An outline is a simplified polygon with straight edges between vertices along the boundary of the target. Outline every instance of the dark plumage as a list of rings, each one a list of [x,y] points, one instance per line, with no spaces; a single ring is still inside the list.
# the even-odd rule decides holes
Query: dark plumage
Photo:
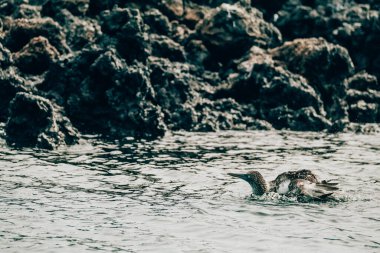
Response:
[[[313,199],[322,200],[332,195],[335,191],[339,190],[337,183],[325,180],[319,181],[315,175],[309,170],[299,170],[297,171],[293,171],[285,172],[279,175],[272,181],[266,182],[260,173],[256,171],[252,171],[243,174],[231,173],[227,173],[231,176],[240,178],[248,182],[252,188],[253,194],[257,195],[261,195],[268,192],[275,192],[289,196],[305,197]]]

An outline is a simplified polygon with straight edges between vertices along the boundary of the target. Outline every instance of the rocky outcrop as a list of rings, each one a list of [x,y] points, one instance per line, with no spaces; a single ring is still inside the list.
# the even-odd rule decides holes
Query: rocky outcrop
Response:
[[[34,38],[18,52],[14,54],[14,58],[15,64],[19,69],[21,71],[25,73],[39,75],[37,74],[41,74],[48,69],[50,65],[57,61],[59,57],[59,53],[49,42],[46,38],[40,36]]]
[[[6,25],[6,30],[3,42],[4,46],[5,46],[13,52],[16,52],[23,48],[31,39],[35,37],[42,36],[48,39],[51,44],[61,53],[67,53],[69,49],[66,44],[64,32],[59,24],[53,20],[49,18],[35,18],[33,19],[17,19],[13,20],[9,19],[4,22],[5,27]]]
[[[44,98],[22,92],[16,94],[15,98],[10,102],[10,115],[5,127],[6,136],[7,142],[11,145],[16,145],[36,147],[48,149],[53,149],[62,144],[74,144],[78,138],[78,133],[71,125],[69,120],[62,115],[58,107],[54,105],[48,100]]]
[[[360,72],[346,80],[348,88],[346,101],[347,100],[349,106],[348,109],[350,120],[351,122],[364,123],[374,123],[380,121],[380,88],[377,81],[377,78],[365,72]]]
[[[132,136],[142,138],[158,138],[170,130],[203,131],[262,129],[289,129],[299,131],[334,131],[366,129],[353,124],[380,122],[379,53],[379,17],[376,1],[330,0],[307,1],[303,0],[260,1],[240,0],[148,0],[138,1],[104,0],[29,0],[23,1],[6,1],[0,5],[1,26],[0,47],[0,122],[6,122],[7,143],[23,146],[34,146],[52,148],[76,142],[78,132],[99,134],[113,138]]]
[[[363,4],[359,4],[355,1],[331,0],[314,1],[290,0],[282,6],[281,10],[276,13],[275,24],[281,31],[283,35],[286,39],[290,39],[310,37],[323,37],[329,41],[340,45],[347,48],[358,70],[366,70],[370,73],[376,75],[379,79],[380,69],[380,50],[378,46],[380,27],[380,19],[378,10],[378,6],[371,1],[357,1]]]
[[[284,43],[284,45],[274,49],[270,52],[274,59],[279,61],[291,71],[305,77],[309,82],[320,94],[329,118],[336,120],[342,119],[347,117],[345,101],[346,89],[344,79],[349,76],[354,72],[354,66],[347,50],[340,46],[329,43],[323,38],[312,38],[308,39],[298,39]]]
[[[244,52],[254,45],[265,48],[277,46],[281,41],[281,34],[272,24],[265,22],[261,13],[255,9],[251,9],[247,10],[236,5],[222,4],[221,6],[211,10],[201,22],[197,25],[196,29],[199,36],[208,48],[214,55],[214,57],[219,58],[223,61],[241,56]]]

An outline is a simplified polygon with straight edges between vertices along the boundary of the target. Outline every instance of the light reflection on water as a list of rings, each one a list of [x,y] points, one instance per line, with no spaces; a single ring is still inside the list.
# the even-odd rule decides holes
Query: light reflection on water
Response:
[[[228,131],[216,133],[175,133],[155,142],[127,142],[109,143],[91,138],[79,145],[65,149],[50,152],[27,149],[19,150],[10,149],[0,142],[0,252],[123,252],[297,252],[305,249],[309,252],[375,252],[380,250],[380,139],[380,135],[370,135],[279,132],[240,132]],[[271,179],[283,171],[302,168],[312,169],[322,178],[333,178],[339,180],[342,190],[340,202],[324,203],[299,203],[270,197],[255,199],[249,198],[250,190],[249,185],[228,176],[227,173],[254,169],[261,171],[265,178]]]

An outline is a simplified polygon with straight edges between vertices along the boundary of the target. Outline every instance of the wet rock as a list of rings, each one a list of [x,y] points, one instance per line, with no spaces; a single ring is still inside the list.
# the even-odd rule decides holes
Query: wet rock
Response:
[[[266,20],[271,20],[274,14],[277,13],[288,0],[266,1],[268,0],[254,0],[251,5],[263,12],[264,16]]]
[[[97,15],[101,12],[105,10],[111,10],[115,5],[118,1],[116,0],[90,0],[89,3],[88,14],[94,16],[92,15]]]
[[[206,6],[194,4],[193,2],[188,2],[190,3],[184,6],[186,6],[185,11],[182,17],[183,23],[185,23],[189,28],[193,30],[198,23],[202,21],[208,12],[210,12],[210,8]]]
[[[379,124],[369,123],[349,123],[344,130],[346,132],[351,132],[363,134],[376,134],[380,133],[380,128]]]
[[[149,26],[151,32],[158,34],[165,35],[169,35],[169,32],[170,34],[172,28],[168,18],[164,15],[157,9],[151,9],[146,12],[145,12],[143,16],[144,22],[146,24]]]
[[[149,63],[149,68],[151,69],[150,80],[153,88],[156,94],[155,99],[162,109],[164,116],[165,123],[167,124],[170,129],[177,130],[181,129],[190,130],[194,124],[195,119],[192,100],[193,102],[198,95],[195,91],[196,86],[198,86],[201,81],[199,80],[190,73],[190,69],[188,65],[180,63],[173,63],[167,60],[158,58],[150,58]]]
[[[48,100],[38,96],[21,92],[16,94],[15,98],[11,101],[10,108],[10,115],[5,128],[7,142],[12,145],[38,147],[48,149],[53,149],[62,144],[74,144],[78,137],[78,133],[71,125],[68,119],[62,115],[60,111]]]
[[[376,77],[365,72],[360,72],[351,77],[347,79],[347,86],[348,88],[357,90],[362,91],[366,91],[370,89],[373,90],[380,90],[380,86]]]
[[[17,19],[22,19],[20,18],[28,19],[39,18],[41,17],[40,10],[41,12],[41,7],[39,6],[34,6],[27,4],[19,4],[21,5],[17,5],[17,6],[13,12],[13,14],[12,16]]]
[[[332,126],[331,122],[316,112],[313,107],[307,107],[296,110],[289,109],[286,105],[271,109],[267,113],[267,118],[272,124],[276,129],[288,129],[298,131],[320,131],[328,129]]]
[[[161,10],[167,15],[172,18],[179,18],[183,16],[184,14],[183,1],[181,0],[161,0],[160,3]]]
[[[102,18],[103,22],[102,27],[102,31],[107,34],[116,38],[117,40],[116,46],[118,51],[128,63],[132,63],[135,59],[144,63],[150,54],[151,48],[146,30],[147,28],[144,23],[141,15],[139,9],[120,8],[116,8],[111,11],[106,11],[102,13]]]
[[[236,74],[232,74],[230,87],[225,90],[221,90],[221,95],[224,93],[233,97],[239,101],[247,103],[257,103],[263,108],[272,108],[284,105],[288,105],[290,109],[298,109],[310,106],[314,107],[316,111],[323,114],[322,102],[314,89],[309,85],[307,80],[301,76],[293,73],[275,64],[271,57],[262,50],[254,46],[248,55],[239,63],[238,68],[240,72]]]
[[[16,93],[21,92],[25,92],[31,89],[27,87],[25,80],[17,75],[14,71],[15,70],[11,70],[3,71],[5,70],[0,70],[0,91],[1,89],[0,96],[0,122],[5,122],[8,117],[8,110],[10,101],[15,97]]]
[[[354,103],[360,100],[362,100],[369,103],[379,103],[380,105],[380,91],[373,90],[361,91],[353,89],[349,89],[347,92],[347,96],[346,99],[349,104]]]
[[[35,101],[42,123],[41,132],[28,130],[36,141],[33,145],[55,147],[63,143],[66,127],[55,127],[52,118],[67,114],[73,124],[83,132],[118,137],[130,136],[155,138],[161,136],[168,130],[211,131],[234,129],[275,129],[344,131],[350,127],[349,120],[356,122],[378,122],[380,98],[378,84],[380,60],[378,43],[380,22],[375,0],[362,1],[324,0],[290,0],[273,2],[242,0],[124,0],[10,0],[0,4],[1,27],[0,46],[0,122],[13,117],[12,123],[27,116],[9,115],[10,102],[19,91],[41,96],[20,100],[20,106],[28,101]],[[282,35],[270,22],[278,25],[288,42],[282,44]]]
[[[325,109],[330,119],[337,120],[347,117],[346,106],[344,101],[346,86],[344,79],[353,73],[354,66],[346,49],[340,46],[329,43],[322,38],[311,38],[307,39],[298,39],[285,43],[281,46],[270,51],[274,60],[281,61],[291,72],[300,74],[308,79],[309,83],[318,91],[325,105]]]
[[[86,45],[90,44],[94,44],[100,37],[102,33],[101,28],[97,21],[93,19],[82,17],[82,18],[72,15],[68,10],[64,9],[55,17],[58,22],[65,28],[66,32],[66,39],[67,43],[72,50],[79,50],[83,49]]]
[[[59,56],[58,52],[49,42],[46,38],[40,36],[34,38],[18,52],[14,54],[14,58],[15,64],[22,72],[29,74],[34,74],[36,75],[41,74],[49,68],[49,65],[53,63],[58,60]]]
[[[177,42],[181,44],[186,44],[186,42],[190,39],[188,38],[194,34],[194,32],[185,25],[180,23],[176,20],[171,22],[172,27],[172,31],[170,37]]]
[[[209,60],[211,56],[210,57],[210,53],[206,47],[201,40],[190,40],[186,45],[186,59],[193,64],[199,67],[203,67],[207,64],[207,60]]]
[[[35,37],[42,36],[48,39],[51,44],[61,53],[65,53],[69,51],[65,40],[65,36],[59,24],[53,20],[49,18],[38,18],[36,19],[17,19],[11,22],[5,34],[4,40],[3,44],[7,47],[13,52],[17,52],[27,44],[31,39]]]
[[[262,15],[258,10],[254,9],[247,10],[237,5],[222,4],[221,6],[213,10],[197,25],[196,29],[199,36],[215,57],[225,61],[241,56],[244,52],[254,45],[265,48],[277,46],[281,41],[281,33],[272,25],[264,21]]]
[[[150,81],[147,67],[141,64],[135,65],[127,65],[124,59],[120,58],[115,50],[89,49],[79,54],[63,66],[59,66],[49,71],[46,81],[39,87],[63,105],[74,125],[84,132],[102,134],[116,137],[131,136],[147,138],[161,136],[165,133],[166,128],[160,108],[155,101],[155,94]],[[66,76],[56,75],[64,69]]]
[[[184,62],[186,58],[185,55],[184,49],[181,45],[169,38],[165,36],[155,35],[157,34],[152,34],[150,35],[150,39],[152,42],[152,55],[163,58],[166,58],[172,61],[175,61]]]
[[[107,96],[108,102],[116,114],[117,121],[111,123],[111,131],[120,136],[120,131],[124,132],[124,135],[130,135],[147,138],[155,138],[161,136],[163,136],[166,131],[166,127],[160,107],[156,105],[155,98],[155,94],[145,70],[142,66],[129,66],[116,83],[116,86],[107,91]],[[122,124],[118,125],[118,120]]]
[[[274,59],[280,61],[291,71],[302,75],[308,79],[312,83],[319,88],[325,90],[329,89],[323,85],[338,85],[345,78],[353,73],[354,67],[348,52],[346,49],[340,46],[329,43],[324,38],[309,38],[307,39],[297,39],[289,42],[285,42],[283,45],[272,50],[270,52]]]
[[[250,0],[194,0],[190,1],[198,4],[203,5],[204,5],[212,7],[217,7],[224,3],[229,4],[239,4],[239,5],[247,7],[250,6],[252,1]]]
[[[361,100],[356,103],[350,105],[349,112],[349,117],[351,122],[364,123],[371,123],[380,122],[380,115],[379,104],[377,103],[368,103],[363,100]]]
[[[44,16],[48,16],[53,17],[59,13],[64,9],[68,10],[69,11],[74,15],[79,16],[83,16],[88,11],[90,0],[48,0],[43,4],[42,9],[42,13]]]
[[[25,3],[25,1],[21,0],[9,0],[7,1],[3,1],[0,6],[0,14],[3,16],[11,16],[16,10],[18,6]]]
[[[229,98],[225,99],[219,99],[214,101],[206,99],[203,99],[198,102],[195,107],[196,112],[195,115],[197,120],[193,129],[196,131],[202,131],[235,130],[268,130],[272,129],[271,124],[263,120],[256,119],[256,114],[257,112],[254,108],[239,104],[233,98]]]
[[[329,41],[340,45],[348,49],[355,64],[359,70],[364,70],[379,77],[380,69],[379,47],[378,46],[380,26],[379,12],[375,9],[371,9],[369,5],[363,4],[357,4],[352,1],[341,1],[337,0],[331,1],[323,0],[325,1],[289,1],[276,15],[275,24],[281,31],[284,37],[288,39],[311,37],[323,37]]]
[[[371,123],[380,122],[380,93],[379,88],[376,77],[369,74],[365,72],[360,72],[346,80],[348,88],[346,100],[349,106],[348,112],[350,121],[358,123]]]
[[[318,92],[310,85],[307,79],[300,75],[291,72],[282,66],[280,62],[273,60],[271,55],[266,51],[257,47],[252,47],[249,53],[237,62],[237,66],[238,72],[230,74],[229,79],[230,84],[216,92],[216,97],[233,97],[239,102],[245,104],[254,104],[259,112],[257,117],[268,121],[276,128],[288,128],[294,130],[316,130],[327,129],[331,127],[331,122],[326,119],[326,114]]]
[[[13,60],[11,52],[0,43],[0,65],[1,69],[5,69],[11,65],[13,64]]]
[[[380,75],[380,50],[378,46],[380,35],[380,15],[378,9],[370,9],[370,5],[364,5],[354,4],[343,9],[334,17],[341,22],[339,26],[335,28],[332,32],[326,35],[327,38],[336,43],[340,44],[348,49],[355,64],[359,70],[365,70],[369,73],[376,75],[379,79]]]

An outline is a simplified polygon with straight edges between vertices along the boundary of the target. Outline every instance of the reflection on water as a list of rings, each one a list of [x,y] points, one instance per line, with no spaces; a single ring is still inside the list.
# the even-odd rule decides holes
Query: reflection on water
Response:
[[[279,252],[300,251],[306,249],[311,252],[375,252],[380,250],[380,135],[358,135],[350,134],[330,135],[318,133],[271,132],[242,132],[229,131],[216,133],[176,133],[153,142],[127,140],[123,142],[109,143],[91,138],[77,146],[50,152],[28,149],[18,150],[10,149],[0,142],[0,252],[128,252]],[[328,203],[301,203],[286,200],[270,195],[258,199],[249,197],[250,189],[248,184],[230,177],[226,173],[254,169],[261,171],[265,178],[272,179],[280,173],[289,170],[304,168],[312,169],[322,178],[338,179],[343,190],[339,199],[346,201]]]

